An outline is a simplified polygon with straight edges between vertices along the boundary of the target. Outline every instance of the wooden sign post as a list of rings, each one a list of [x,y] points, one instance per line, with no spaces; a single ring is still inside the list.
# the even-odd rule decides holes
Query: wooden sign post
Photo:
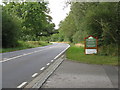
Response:
[[[84,38],[85,40],[85,47],[84,48],[85,54],[97,54],[98,52],[98,38],[91,35],[89,36]]]

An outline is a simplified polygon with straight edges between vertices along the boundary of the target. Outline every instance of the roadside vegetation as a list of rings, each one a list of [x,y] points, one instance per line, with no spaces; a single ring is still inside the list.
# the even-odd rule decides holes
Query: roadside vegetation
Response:
[[[93,55],[85,55],[84,52],[84,47],[78,47],[74,45],[70,45],[72,46],[67,50],[66,55],[66,56],[68,59],[69,60],[75,61],[83,63],[94,64],[109,65],[118,65],[118,57],[116,56],[112,56],[98,55],[100,54],[96,55],[92,54]]]
[[[47,3],[43,2],[8,2],[10,3],[4,2],[5,5],[1,5],[0,7],[2,7],[2,50],[0,50],[0,52],[5,52],[17,50],[29,48],[32,48],[41,46],[48,45],[50,35],[53,35],[51,34],[56,33],[55,28],[54,30],[55,25],[52,21],[52,17],[47,14],[50,12],[50,11],[48,7],[47,8]]]
[[[65,20],[61,21],[59,25],[61,27],[58,29],[59,33],[55,34],[54,33],[51,37],[51,40],[56,41],[65,41],[70,42],[71,46],[67,51],[67,58],[70,60],[72,60],[84,63],[97,64],[103,64],[114,65],[118,65],[118,44],[120,40],[119,35],[120,37],[120,26],[119,28],[120,20],[120,2],[72,2],[71,5],[71,10]],[[98,37],[98,54],[96,55],[85,55],[84,52],[84,48],[79,46],[84,43],[84,38],[89,36],[90,35],[97,37]],[[80,47],[77,47],[78,46]]]
[[[47,41],[48,42],[69,42],[73,44],[73,46],[71,46],[67,52],[67,56],[69,60],[70,59],[76,60],[82,62],[98,64],[108,64],[117,65],[118,48],[118,44],[120,40],[119,35],[120,37],[120,26],[119,28],[120,20],[120,2],[67,2],[67,4],[71,4],[70,12],[64,20],[60,22],[59,27],[58,29],[54,29],[55,25],[52,21],[52,17],[50,16],[49,15],[50,10],[48,7],[48,3],[42,2],[12,2],[8,3],[4,2],[5,5],[0,7],[2,7],[2,49],[0,52],[4,52],[18,50],[22,49],[38,47],[39,46],[48,45]],[[98,37],[98,43],[99,51],[97,55],[84,55],[84,52],[83,47],[75,47],[74,44],[79,43],[84,43],[84,38],[90,35],[97,37]]]
[[[44,41],[25,41],[27,42],[22,41],[18,41],[18,45],[19,44],[17,47],[13,48],[2,48],[2,50],[0,50],[0,53],[8,52],[20,50],[25,49],[39,47],[49,45],[50,45],[52,44]]]
[[[61,21],[59,25],[60,27],[58,31],[60,32],[57,34],[53,34],[51,37],[53,41],[68,41],[75,44],[84,41],[84,38],[89,36],[90,35],[97,37],[98,37],[99,54],[107,56],[111,55],[116,56],[118,55],[118,44],[120,40],[119,35],[120,37],[120,26],[119,28],[120,20],[120,2],[71,2],[71,10],[68,15],[65,19],[66,20]]]

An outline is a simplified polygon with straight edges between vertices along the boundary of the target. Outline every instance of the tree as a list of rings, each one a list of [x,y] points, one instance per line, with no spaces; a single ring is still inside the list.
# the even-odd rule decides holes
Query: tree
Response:
[[[58,26],[60,26],[59,31],[62,35],[63,37],[63,34],[65,39],[63,40],[67,41],[67,40],[71,42],[73,42],[73,37],[72,37],[77,30],[75,26],[75,22],[72,14],[70,11],[70,13],[63,22],[60,22],[62,23]]]
[[[54,30],[54,26],[55,26],[52,22],[52,17],[48,15],[49,9],[47,7],[47,3],[43,2],[20,2],[22,3],[15,2],[17,3],[13,2],[9,2],[11,3],[7,4],[4,6],[6,13],[10,14],[9,15],[17,17],[21,23],[21,27],[22,26],[20,30],[21,31],[20,38],[20,39],[25,40],[39,40],[39,37],[45,35],[43,36],[48,36],[52,34],[53,34]]]
[[[13,18],[12,19],[11,15],[7,14],[3,6],[2,15],[2,47],[5,47],[3,48],[8,47],[15,47],[17,44],[17,42],[19,34],[18,35],[19,31],[19,25],[18,22],[19,24],[18,19],[17,21],[15,17]]]
[[[119,35],[118,34],[119,32],[118,27],[119,17],[120,17],[118,12],[119,10],[118,5],[119,7],[119,3],[115,2],[98,2],[92,3],[76,2],[71,4],[71,10],[69,14],[64,21],[61,22],[59,32],[62,34],[64,34],[64,37],[67,37],[69,41],[78,42],[84,40],[84,36],[85,37],[89,35],[92,35],[98,37],[99,41],[101,44],[106,45],[113,43],[118,43],[118,39],[117,41]]]
[[[87,25],[87,29],[89,33],[98,37],[100,38],[98,39],[102,39],[103,43],[104,44],[117,43],[117,29],[118,31],[117,26],[117,3],[101,3],[96,7],[91,8],[87,13],[86,16],[85,20],[86,18],[86,23],[90,23]],[[94,8],[94,11],[93,9]]]

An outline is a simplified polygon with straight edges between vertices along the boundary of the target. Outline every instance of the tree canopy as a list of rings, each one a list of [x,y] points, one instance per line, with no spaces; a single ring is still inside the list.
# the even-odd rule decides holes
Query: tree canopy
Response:
[[[72,42],[77,43],[84,40],[84,37],[91,35],[98,37],[100,43],[99,43],[100,45],[105,44],[107,45],[113,43],[118,43],[118,37],[120,34],[119,30],[118,29],[118,24],[120,16],[119,17],[119,12],[118,12],[120,8],[117,7],[119,7],[119,3],[117,2],[84,2],[74,2],[72,3],[71,4],[71,10],[69,14],[66,18],[65,20],[60,23],[59,34],[63,35],[64,37],[64,41],[67,38],[68,41]]]
[[[48,15],[48,14],[50,10],[47,6],[47,3],[43,2],[12,2],[8,3],[5,3],[5,6],[3,6],[2,12],[3,17],[2,30],[3,36],[2,34],[3,42],[3,47],[7,47],[4,45],[8,45],[9,47],[11,41],[12,42],[16,42],[17,44],[17,40],[40,40],[40,37],[43,36],[49,36],[54,33],[54,29],[55,25],[56,24],[52,23],[52,17]],[[7,38],[11,38],[11,40],[7,40]],[[13,45],[15,45],[15,43],[11,43]],[[6,27],[7,26],[9,27]],[[6,41],[8,42],[5,42]]]

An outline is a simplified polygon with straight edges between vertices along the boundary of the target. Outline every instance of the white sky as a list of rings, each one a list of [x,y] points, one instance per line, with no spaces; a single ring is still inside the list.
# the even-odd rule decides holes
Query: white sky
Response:
[[[65,0],[49,0],[49,5],[48,6],[50,9],[50,13],[51,11],[50,16],[52,16],[53,20],[52,20],[54,24],[55,22],[56,28],[55,26],[56,29],[59,28],[58,26],[61,20],[64,20],[67,15],[67,12],[68,14],[70,10],[70,6],[69,4],[66,8],[65,5],[66,7]],[[64,7],[65,7],[65,8],[64,9]]]
[[[0,0],[0,4],[2,4],[2,0]]]

